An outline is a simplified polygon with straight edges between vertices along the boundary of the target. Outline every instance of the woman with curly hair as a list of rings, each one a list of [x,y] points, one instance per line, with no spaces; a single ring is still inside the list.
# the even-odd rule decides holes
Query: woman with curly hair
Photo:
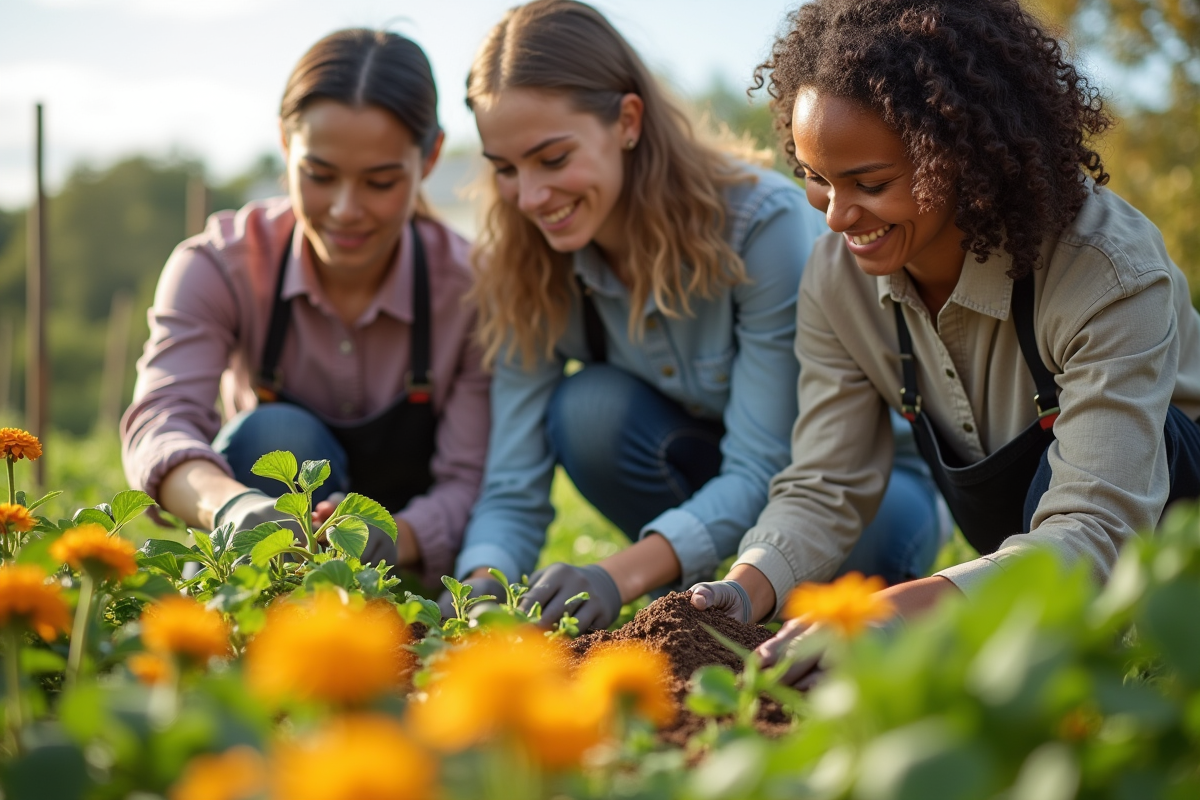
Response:
[[[802,268],[823,224],[791,180],[738,161],[699,140],[629,45],[597,10],[570,0],[541,0],[511,10],[485,39],[468,78],[468,98],[493,172],[492,197],[481,235],[475,291],[487,357],[494,365],[492,434],[482,497],[473,513],[456,571],[478,591],[504,595],[486,571],[494,566],[513,578],[533,570],[553,514],[549,491],[556,464],[561,464],[584,496],[636,543],[598,564],[580,567],[556,563],[533,575],[524,607],[541,602],[546,623],[558,621],[571,598],[584,591],[590,598],[572,610],[583,628],[608,626],[625,602],[663,586],[684,587],[710,576],[731,553],[766,503],[768,481],[788,463],[790,431],[796,416],[795,301]],[[927,571],[940,537],[935,490],[915,454],[896,468],[886,509],[855,555],[855,567],[899,581]],[[586,366],[568,377],[563,372],[569,358]]]
[[[800,286],[798,338],[800,414],[793,442],[793,463],[772,482],[769,505],[743,540],[729,583],[698,587],[694,602],[755,621],[776,612],[793,585],[830,578],[878,507],[891,461],[889,408],[909,418],[920,449],[960,527],[981,557],[931,576],[885,589],[902,617],[920,611],[948,594],[971,594],[1008,559],[1038,546],[1087,564],[1103,583],[1122,545],[1139,531],[1152,530],[1169,501],[1200,495],[1200,325],[1185,278],[1168,256],[1157,228],[1104,185],[1109,178],[1091,142],[1111,125],[1097,92],[1069,61],[1061,43],[1014,0],[821,0],[799,8],[756,77],[767,80],[787,150],[814,206],[824,211],[832,233],[818,241]],[[771,657],[804,626],[791,622],[763,651]]]

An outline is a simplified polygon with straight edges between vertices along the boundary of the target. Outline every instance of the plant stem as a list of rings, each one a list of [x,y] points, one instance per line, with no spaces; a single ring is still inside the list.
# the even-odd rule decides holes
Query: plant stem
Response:
[[[14,469],[14,464],[15,460],[12,456],[6,457],[7,471],[9,504],[15,504],[15,492]]]
[[[8,701],[7,720],[8,734],[12,741],[13,755],[20,753],[20,731],[24,723],[24,718],[20,674],[20,661],[21,633],[10,626],[3,634],[5,657],[5,672],[6,694]]]
[[[95,585],[91,576],[84,570],[81,579],[81,587],[72,632],[65,676],[65,682],[67,686],[73,686],[78,680],[86,645],[87,632],[89,627],[91,608],[95,592]]]

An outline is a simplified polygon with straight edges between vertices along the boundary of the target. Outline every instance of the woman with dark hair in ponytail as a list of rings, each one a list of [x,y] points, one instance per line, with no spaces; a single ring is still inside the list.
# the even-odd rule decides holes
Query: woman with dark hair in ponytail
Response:
[[[332,475],[316,494],[318,519],[332,512],[330,493],[355,491],[379,501],[395,515],[400,532],[395,543],[374,529],[362,560],[419,568],[429,582],[450,570],[480,484],[488,431],[488,382],[472,340],[474,308],[462,301],[471,284],[467,242],[429,215],[419,190],[436,163],[444,139],[436,114],[437,93],[428,59],[417,44],[396,34],[359,29],[333,32],[304,54],[288,80],[280,110],[280,130],[290,195],[212,215],[204,232],[179,245],[163,271],[149,316],[150,334],[139,368],[134,400],[122,423],[124,465],[130,485],[144,489],[166,509],[193,526],[209,528],[231,522],[238,531],[281,516],[273,507],[278,487],[249,471],[262,453],[288,449],[300,459],[329,459]],[[214,406],[219,394],[228,418],[224,425]]]

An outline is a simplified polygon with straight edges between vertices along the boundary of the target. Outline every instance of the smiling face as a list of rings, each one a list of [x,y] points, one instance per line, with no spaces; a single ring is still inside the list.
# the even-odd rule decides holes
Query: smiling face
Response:
[[[292,207],[315,257],[320,276],[346,282],[378,280],[390,264],[403,229],[413,213],[420,185],[435,163],[441,142],[424,158],[410,131],[388,112],[374,106],[354,107],[331,100],[320,100],[311,104],[283,129],[284,145]]]
[[[501,200],[514,206],[541,231],[552,250],[571,253],[594,241],[605,251],[621,252],[622,209],[620,204],[626,166],[624,154],[630,142],[636,143],[641,130],[641,99],[635,95],[625,95],[618,120],[609,124],[594,114],[575,110],[566,95],[531,89],[510,88],[474,110],[485,156],[494,165],[496,185]]]
[[[839,233],[861,269],[872,276],[890,275],[905,267],[918,285],[941,292],[947,285],[952,292],[962,268],[965,253],[960,244],[964,234],[954,225],[955,197],[948,197],[937,208],[922,210],[911,191],[915,169],[899,136],[875,113],[856,102],[807,89],[798,94],[793,115],[793,134],[797,159],[804,170],[809,203],[825,213],[830,229]]]

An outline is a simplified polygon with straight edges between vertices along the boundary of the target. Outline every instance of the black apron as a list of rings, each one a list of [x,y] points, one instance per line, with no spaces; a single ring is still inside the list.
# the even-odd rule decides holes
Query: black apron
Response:
[[[375,500],[392,512],[402,510],[412,498],[424,494],[433,483],[430,462],[436,450],[436,417],[433,409],[430,364],[430,306],[428,268],[423,245],[414,225],[410,224],[408,232],[413,244],[413,322],[411,327],[410,370],[406,377],[405,392],[388,407],[363,420],[351,423],[334,421],[310,409],[282,389],[283,375],[278,365],[291,316],[291,302],[282,297],[285,269],[292,248],[286,246],[281,258],[259,378],[255,390],[260,402],[286,402],[304,408],[322,421],[345,450],[349,467],[349,483],[351,490]]]
[[[901,395],[901,414],[911,422],[918,448],[960,529],[969,543],[983,555],[995,552],[1003,540],[1023,530],[1026,497],[1044,452],[1054,439],[1053,424],[1058,415],[1057,390],[1053,375],[1038,355],[1034,325],[1034,283],[1032,275],[1013,282],[1012,315],[1022,354],[1036,386],[1033,402],[1038,414],[1038,419],[1006,445],[977,463],[964,464],[937,431],[921,407],[921,398],[917,391],[916,369],[910,333],[904,318],[902,303],[895,302],[894,307],[903,376]]]

